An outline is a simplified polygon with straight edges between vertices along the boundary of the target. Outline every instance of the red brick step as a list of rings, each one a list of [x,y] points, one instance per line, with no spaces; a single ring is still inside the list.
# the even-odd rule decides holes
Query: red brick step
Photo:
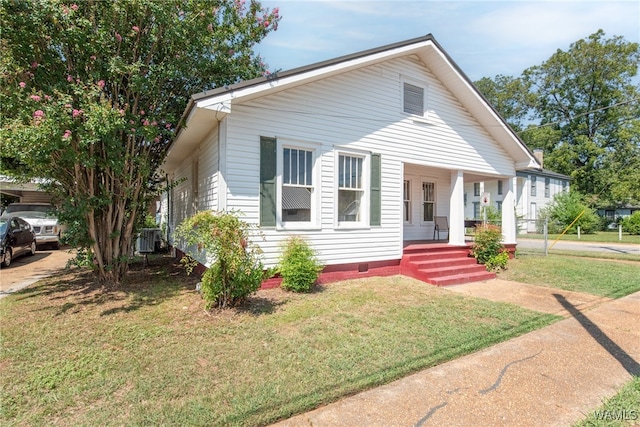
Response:
[[[402,275],[406,275],[436,286],[444,286],[492,279],[496,277],[495,273],[487,271],[484,265],[477,264],[476,260],[470,256],[470,246],[451,246],[447,244],[418,244],[405,247],[400,266]]]

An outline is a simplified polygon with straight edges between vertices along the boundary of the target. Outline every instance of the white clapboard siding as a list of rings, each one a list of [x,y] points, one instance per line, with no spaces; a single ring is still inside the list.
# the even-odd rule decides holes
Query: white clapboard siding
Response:
[[[195,155],[198,155],[199,167],[198,181],[199,189],[198,211],[211,210],[217,210],[218,204],[218,158],[219,152],[218,133],[214,132],[210,137],[201,144]]]

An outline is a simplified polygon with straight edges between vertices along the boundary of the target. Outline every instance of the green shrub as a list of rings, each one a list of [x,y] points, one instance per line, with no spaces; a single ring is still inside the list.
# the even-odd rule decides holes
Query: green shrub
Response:
[[[304,238],[297,236],[292,236],[283,243],[283,251],[281,255],[278,267],[278,271],[283,279],[282,284],[282,288],[289,291],[300,292],[308,292],[315,283],[324,266],[317,259],[315,251],[312,249]]]
[[[621,222],[623,230],[633,235],[640,235],[640,211],[636,211],[631,215],[627,217],[623,218]]]
[[[572,226],[567,232],[571,234],[576,234],[578,225],[582,233],[587,234],[593,233],[599,230],[601,226],[601,221],[594,209],[588,207],[584,201],[582,195],[574,191],[557,193],[550,204],[546,208],[541,210],[539,218],[542,219],[548,218],[549,222],[548,233],[553,234],[561,233],[570,225]]]
[[[202,276],[202,292],[208,309],[212,307],[224,308],[239,305],[251,294],[258,290],[265,276],[263,265],[260,259],[261,251],[259,247],[251,243],[250,236],[251,225],[241,220],[236,212],[218,212],[206,211],[198,213],[182,222],[176,231],[178,237],[184,239],[186,244],[196,246],[199,252],[205,251],[207,257],[213,260],[212,264]],[[193,261],[188,257],[182,261],[188,269],[193,266]]]
[[[472,253],[478,263],[486,265],[493,258],[499,255],[503,251],[503,247],[501,243],[502,238],[501,227],[488,224],[486,225],[480,225],[476,227],[474,238],[474,243],[472,249]]]
[[[493,271],[495,272],[501,270],[505,270],[509,259],[509,255],[507,251],[503,249],[499,254],[490,257],[485,264],[488,271]]]

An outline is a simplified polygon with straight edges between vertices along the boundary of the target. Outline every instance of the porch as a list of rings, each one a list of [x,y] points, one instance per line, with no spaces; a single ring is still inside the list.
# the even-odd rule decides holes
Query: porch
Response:
[[[481,223],[480,206],[489,206],[490,192],[493,188],[488,184],[482,193],[476,197],[476,189],[479,193],[482,186],[475,188],[475,183],[486,182],[499,187],[494,196],[494,209],[501,213],[499,220],[503,230],[503,239],[506,244],[516,244],[516,229],[514,207],[515,178],[507,176],[488,176],[484,174],[404,163],[403,168],[403,186],[402,191],[403,203],[402,214],[403,240],[408,241],[431,239],[440,241],[444,238],[451,245],[465,245],[475,226]],[[466,187],[473,188],[472,192]]]

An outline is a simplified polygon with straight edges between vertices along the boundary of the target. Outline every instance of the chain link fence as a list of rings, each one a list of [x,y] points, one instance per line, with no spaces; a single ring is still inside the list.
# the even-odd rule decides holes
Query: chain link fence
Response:
[[[548,219],[541,219],[537,218],[533,219],[529,218],[517,218],[517,232],[518,250],[522,252],[541,254],[548,255],[549,245],[549,226]]]

